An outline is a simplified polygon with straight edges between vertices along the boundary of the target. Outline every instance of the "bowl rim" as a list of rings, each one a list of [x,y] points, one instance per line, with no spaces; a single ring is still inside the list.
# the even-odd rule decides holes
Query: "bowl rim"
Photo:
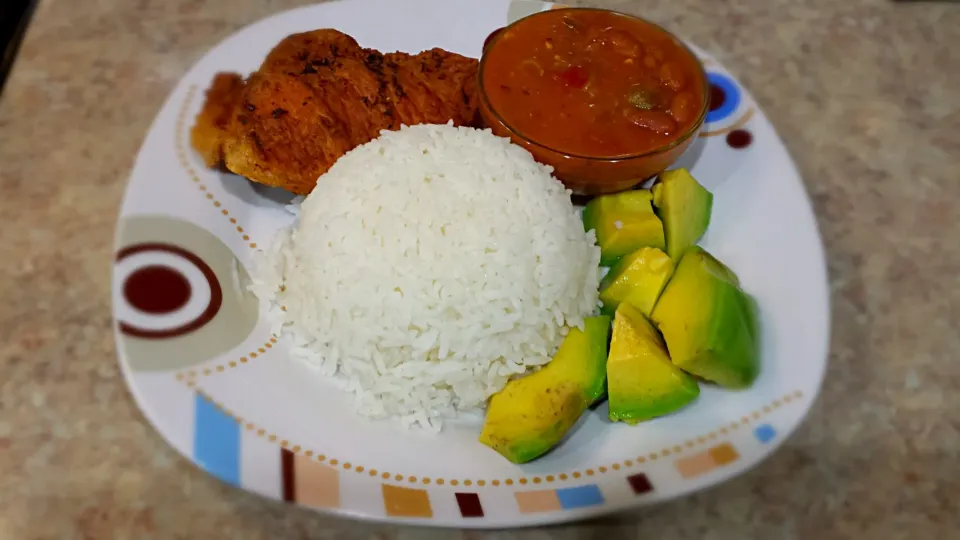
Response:
[[[588,7],[565,7],[535,13],[519,19],[494,31],[484,46],[478,68],[477,83],[478,94],[483,106],[509,131],[525,143],[564,157],[595,162],[613,162],[628,161],[663,154],[683,144],[700,131],[708,113],[710,100],[709,81],[703,63],[690,47],[675,34],[656,23],[644,18],[608,9]],[[506,121],[497,109],[492,106],[486,92],[484,81],[484,69],[488,56],[487,51],[491,50],[502,37],[504,32],[529,19],[567,11],[587,11],[612,13],[618,16],[642,22],[659,30],[671,38],[694,60],[703,88],[700,113],[689,129],[666,145],[642,153],[607,156],[582,155],[557,149],[540,142],[520,131]]]

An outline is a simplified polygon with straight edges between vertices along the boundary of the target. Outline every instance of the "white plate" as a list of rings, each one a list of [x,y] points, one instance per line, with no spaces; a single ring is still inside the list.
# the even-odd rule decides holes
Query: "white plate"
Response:
[[[354,36],[364,47],[415,52],[435,46],[478,58],[488,33],[522,16],[552,7],[538,2],[498,0],[361,0],[306,7],[276,15],[238,32],[213,49],[180,82],[157,117],[136,161],[119,218],[113,299],[120,363],[139,406],[170,444],[209,473],[244,489],[335,513],[375,520],[464,527],[506,527],[578,519],[685,495],[740,474],[770,454],[800,422],[815,397],[825,369],[829,326],[824,254],[809,201],[796,170],[774,130],[747,92],[708,55],[702,55],[712,82],[726,94],[723,104],[710,113],[703,135],[681,160],[715,195],[713,222],[702,244],[738,273],[746,290],[757,298],[762,317],[762,373],[753,388],[737,393],[704,385],[699,401],[676,414],[632,427],[606,421],[606,405],[588,413],[569,439],[547,456],[528,465],[515,466],[476,441],[480,425],[465,422],[433,435],[357,418],[350,400],[287,357],[285,343],[269,334],[261,306],[242,287],[253,251],[291,218],[282,209],[284,195],[206,168],[188,145],[188,132],[210,80],[216,71],[252,72],[277,42],[290,33],[331,26]]]

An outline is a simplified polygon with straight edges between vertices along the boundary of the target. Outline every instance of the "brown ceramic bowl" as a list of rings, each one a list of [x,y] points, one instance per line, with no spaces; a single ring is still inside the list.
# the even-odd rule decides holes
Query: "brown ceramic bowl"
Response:
[[[640,153],[607,157],[573,154],[557,150],[530,137],[514,128],[492,107],[484,86],[484,69],[487,52],[497,47],[502,31],[516,26],[520,21],[516,21],[512,25],[497,30],[488,37],[484,45],[484,53],[480,63],[478,81],[480,100],[480,113],[485,126],[490,128],[496,135],[510,138],[514,143],[527,149],[537,161],[553,167],[555,176],[577,195],[598,195],[618,192],[632,188],[664,170],[676,161],[692,143],[699,133],[708,110],[709,100],[707,77],[702,65],[692,51],[675,36],[661,27],[644,19],[622,14],[618,14],[644,23],[672,38],[679,44],[683,52],[691,57],[697,67],[703,93],[700,109],[695,121],[687,130],[680,132],[668,143],[656,149]],[[546,16],[552,12],[545,11],[526,18]]]

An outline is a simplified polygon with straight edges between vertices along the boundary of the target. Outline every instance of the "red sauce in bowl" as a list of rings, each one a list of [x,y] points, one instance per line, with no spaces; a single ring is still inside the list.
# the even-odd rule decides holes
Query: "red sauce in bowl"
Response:
[[[609,158],[636,156],[661,149],[686,136],[700,125],[706,102],[706,83],[702,68],[692,53],[677,39],[656,25],[610,11],[586,9],[566,9],[541,13],[517,22],[494,37],[485,55],[481,71],[481,83],[490,106],[502,122],[520,135],[545,147],[574,156]]]

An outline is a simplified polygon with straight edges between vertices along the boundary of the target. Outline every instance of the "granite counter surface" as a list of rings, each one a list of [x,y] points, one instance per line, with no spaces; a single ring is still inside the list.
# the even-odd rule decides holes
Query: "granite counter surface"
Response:
[[[209,48],[241,26],[300,3],[295,0],[165,0],[41,0],[0,103],[0,299],[0,539],[119,538],[490,538],[833,539],[957,538],[960,528],[960,243],[957,239],[960,206],[960,4],[860,0],[600,1],[595,4],[641,14],[660,22],[716,55],[755,94],[796,160],[812,197],[829,257],[833,318],[830,367],[823,390],[807,421],[779,452],[745,475],[706,492],[676,502],[587,523],[521,531],[485,533],[414,529],[336,519],[259,498],[221,484],[179,457],[149,426],[126,390],[115,357],[108,300],[113,227],[129,169],[151,121],[178,78]]]

